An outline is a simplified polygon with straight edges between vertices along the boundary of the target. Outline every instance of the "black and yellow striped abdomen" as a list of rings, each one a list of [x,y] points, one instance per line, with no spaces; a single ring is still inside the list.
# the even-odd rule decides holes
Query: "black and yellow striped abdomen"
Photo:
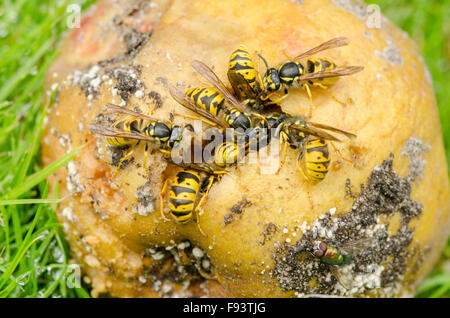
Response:
[[[254,64],[251,56],[245,47],[241,45],[240,47],[233,52],[230,58],[228,68],[228,72],[232,71],[237,73],[241,75],[247,82],[252,89],[256,92],[260,91],[260,84],[257,79],[257,72],[254,66]]]
[[[298,158],[298,164],[303,175],[309,182],[316,183],[322,181],[325,177],[328,171],[329,164],[330,162],[328,144],[324,139],[315,138],[311,138],[306,141],[301,153]]]
[[[224,98],[216,89],[212,88],[193,88],[188,90],[185,94],[189,97],[194,104],[202,109],[207,111],[217,116],[222,108],[224,103]]]
[[[216,147],[214,155],[214,160],[216,165],[221,168],[228,167],[237,163],[242,159],[245,154],[245,149],[234,142],[224,142]]]
[[[169,207],[173,218],[178,222],[184,224],[188,223],[192,219],[192,215],[195,208],[196,199],[199,192],[201,183],[200,174],[194,170],[182,170],[175,177],[171,184],[169,192]]]
[[[337,66],[334,62],[327,58],[312,58],[307,60],[307,72],[310,73],[315,73],[334,70]],[[320,82],[322,84],[327,85],[331,85],[335,83],[339,80],[339,77],[327,77],[325,78],[320,78],[312,80],[310,80],[310,83],[316,82]]]
[[[125,118],[115,122],[112,126],[112,128],[129,133],[131,132],[135,132],[139,131],[139,128],[142,122],[143,121],[133,118]],[[110,137],[106,138],[106,140],[109,145],[115,147],[119,147],[128,146],[132,144],[136,143],[136,140],[124,138],[116,137]]]

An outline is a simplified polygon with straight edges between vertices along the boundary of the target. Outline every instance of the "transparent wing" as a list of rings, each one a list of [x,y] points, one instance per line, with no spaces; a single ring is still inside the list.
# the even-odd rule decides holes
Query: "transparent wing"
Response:
[[[309,135],[315,136],[326,140],[337,141],[337,142],[341,141],[341,140],[323,130],[312,127],[306,127],[299,125],[293,124],[289,126],[289,129],[293,129],[299,131],[304,132]]]
[[[154,118],[138,112],[133,111],[115,104],[109,103],[107,103],[106,106],[109,111],[117,112],[118,113],[130,115],[134,117],[140,118],[146,120],[154,122],[158,121],[158,119]]]
[[[351,139],[356,138],[356,135],[352,133],[327,125],[318,123],[310,122],[308,120],[307,124],[317,128],[328,130],[338,133],[342,134]]]
[[[155,140],[155,139],[149,136],[142,134],[129,132],[125,132],[120,130],[110,128],[98,125],[89,125],[89,129],[91,133],[97,134],[108,137],[117,138],[131,139],[147,141],[151,142]]]
[[[376,241],[376,238],[364,238],[362,239],[348,242],[341,247],[341,250],[345,251],[351,255],[356,255],[373,246],[373,245]]]
[[[225,121],[209,112],[197,106],[193,103],[191,101],[185,94],[173,86],[169,84],[169,91],[171,95],[179,104],[196,113],[200,115],[213,123],[218,125],[223,128],[228,128],[229,126]]]
[[[243,112],[245,111],[245,106],[237,100],[235,96],[229,91],[221,80],[217,76],[207,65],[200,61],[194,60],[191,64],[196,71],[216,88],[232,105],[240,111]]]
[[[244,77],[240,74],[230,69],[227,73],[228,78],[231,85],[232,86],[235,93],[241,101],[242,100],[243,100],[250,97],[252,98],[256,98],[258,94],[250,85]]]
[[[311,73],[307,73],[303,75],[299,78],[300,81],[317,79],[325,78],[336,77],[348,76],[362,71],[365,68],[362,66],[350,66],[348,67],[338,67],[332,70],[328,71],[319,72]]]
[[[344,281],[344,279],[341,274],[340,274],[336,265],[330,265],[328,266],[331,272],[341,286],[345,288],[347,290],[349,289],[350,283],[346,281]]]
[[[338,47],[341,47],[349,44],[350,40],[348,38],[344,37],[339,37],[332,39],[321,44],[297,56],[292,60],[298,60],[315,54],[322,51]]]

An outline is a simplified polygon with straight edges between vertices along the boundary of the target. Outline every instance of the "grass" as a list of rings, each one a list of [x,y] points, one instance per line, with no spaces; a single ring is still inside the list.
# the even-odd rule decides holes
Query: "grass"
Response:
[[[65,28],[64,17],[67,3],[47,0],[37,2],[23,0],[15,1],[3,0],[0,6],[0,202],[0,297],[85,297],[89,294],[82,287],[68,288],[68,279],[77,280],[77,269],[69,263],[68,247],[65,241],[54,211],[59,201],[57,189],[49,195],[49,188],[45,178],[66,164],[76,155],[77,150],[72,151],[46,168],[41,168],[39,150],[43,124],[47,108],[43,103],[43,81],[47,69],[57,54],[53,49]]]
[[[42,0],[38,2],[22,0],[2,0],[0,7],[0,287],[0,297],[89,297],[88,292],[82,285],[68,289],[69,281],[77,278],[77,268],[71,265],[67,245],[54,212],[59,202],[57,188],[48,196],[49,187],[45,180],[47,176],[63,166],[76,155],[76,149],[46,168],[41,167],[39,149],[42,127],[47,107],[43,103],[43,82],[46,71],[58,52],[52,51],[66,27],[65,20],[67,1]],[[450,159],[450,101],[448,87],[449,80],[450,24],[444,18],[450,16],[450,1],[426,0],[378,0],[369,2],[379,4],[383,12],[416,40],[433,75],[448,157]],[[450,262],[450,243],[444,253],[441,263],[417,291],[417,295],[423,297],[441,297],[450,295],[450,274],[445,272],[442,265]],[[85,7],[94,1],[78,1]]]

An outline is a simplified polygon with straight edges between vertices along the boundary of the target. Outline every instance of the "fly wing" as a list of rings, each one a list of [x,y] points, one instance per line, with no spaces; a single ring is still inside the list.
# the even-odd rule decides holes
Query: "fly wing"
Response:
[[[345,251],[351,255],[356,255],[371,247],[372,247],[376,240],[376,238],[364,238],[357,240],[348,242],[341,247],[341,250]]]
[[[351,285],[349,281],[348,283],[347,280],[344,280],[344,279],[341,274],[340,274],[336,265],[330,265],[328,266],[331,272],[341,286],[348,290],[350,285]]]
[[[299,60],[304,58],[315,54],[322,51],[338,47],[341,47],[349,44],[349,39],[345,37],[339,37],[332,39],[321,44],[297,56],[292,60]]]

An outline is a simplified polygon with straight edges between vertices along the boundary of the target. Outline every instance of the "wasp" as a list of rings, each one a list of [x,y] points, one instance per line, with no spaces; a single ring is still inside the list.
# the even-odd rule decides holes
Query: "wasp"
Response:
[[[350,263],[352,259],[352,257],[366,250],[371,247],[374,242],[375,238],[365,238],[348,242],[339,248],[335,246],[329,244],[324,241],[318,241],[316,242],[312,252],[313,256],[321,262],[328,265],[329,269],[339,282],[344,288],[348,289],[347,284],[344,283],[337,269],[340,266],[346,265]]]
[[[212,175],[203,176],[198,170],[190,169],[184,169],[177,173],[174,179],[167,179],[164,184],[160,193],[160,209],[162,217],[167,220],[164,214],[164,197],[168,191],[168,198],[170,214],[175,221],[181,224],[188,224],[193,218],[194,211],[196,213],[197,225],[201,233],[206,236],[206,235],[201,228],[199,221],[199,210],[201,210],[206,199],[209,191],[212,186],[216,176]],[[201,193],[206,181],[206,190]],[[170,184],[170,188],[168,188],[169,182]]]
[[[258,123],[265,122],[264,128],[270,129],[270,126],[265,116],[257,113],[250,109],[248,105],[239,101],[230,91],[211,69],[201,61],[195,60],[192,63],[193,68],[215,88],[225,99],[231,106],[227,114],[225,119],[228,126],[235,129],[237,134],[238,138],[248,145],[250,150],[258,150],[268,144],[269,140],[269,135],[261,129],[263,127]],[[253,122],[251,117],[256,117],[259,122]]]
[[[212,70],[204,63],[195,59],[191,64],[195,70],[213,86],[227,101],[231,106],[226,113],[226,121],[229,126],[242,132],[249,130],[255,126],[252,120],[252,116],[261,120],[265,121],[264,116],[254,112],[246,105],[238,100],[228,89],[225,85]]]
[[[181,126],[172,124],[171,120],[164,121],[112,104],[107,104],[108,110],[122,114],[127,115],[127,117],[117,121],[110,127],[106,127],[98,125],[90,125],[88,129],[93,133],[108,137],[106,139],[108,144],[114,147],[129,147],[135,145],[126,155],[121,158],[114,174],[115,176],[119,170],[122,163],[132,155],[142,141],[145,143],[144,156],[144,166],[147,170],[146,162],[148,154],[149,145],[155,145],[160,151],[166,155],[170,155],[172,149],[180,143],[183,137],[183,133],[185,129],[193,130],[192,125]]]
[[[304,87],[308,95],[310,105],[309,118],[311,115],[313,102],[312,101],[311,86],[320,87],[330,94],[334,100],[343,105],[345,105],[334,97],[329,90],[328,87],[332,85],[338,81],[339,77],[352,75],[363,70],[362,66],[337,67],[335,63],[329,59],[325,58],[311,58],[307,60],[306,67],[298,61],[322,51],[343,46],[348,45],[349,39],[345,37],[340,37],[329,40],[291,59],[290,61],[284,62],[277,67],[270,67],[264,57],[260,53],[258,55],[266,66],[266,71],[263,77],[263,83],[265,92],[272,94],[283,92],[283,95],[275,102],[277,103],[287,97],[288,93],[287,87]]]
[[[240,103],[228,90],[225,86],[210,68],[203,63],[198,61],[194,61],[193,65],[196,70],[210,82],[215,86],[211,89],[197,88],[188,90],[185,94],[172,85],[169,85],[169,91],[171,95],[179,104],[201,116],[203,121],[205,121],[212,126],[218,128],[223,131],[231,127],[233,131],[233,140],[239,139],[245,144],[245,140],[249,140],[248,134],[251,134],[254,124],[252,120],[252,116],[245,111],[245,106]],[[219,117],[219,112],[223,105],[222,98],[228,100],[230,104],[235,106],[225,111],[225,118]],[[253,114],[257,117],[265,119],[262,115]],[[207,94],[212,98],[201,98]],[[213,106],[212,99],[216,99]],[[249,145],[248,150],[254,147]],[[225,148],[230,149],[230,144]],[[218,95],[214,94],[214,90]]]
[[[328,166],[330,161],[328,147],[328,141],[332,142],[334,141],[339,142],[341,140],[326,131],[330,131],[344,135],[349,139],[353,139],[357,135],[328,125],[307,121],[297,117],[290,117],[285,114],[273,114],[265,117],[271,126],[271,137],[279,140],[281,144],[285,144],[279,150],[283,149],[283,153],[279,169],[281,169],[286,159],[288,147],[301,150],[297,160],[297,165],[307,181],[321,181],[325,176],[328,171]],[[265,125],[262,121],[260,124]]]
[[[262,79],[259,73],[255,68],[252,57],[246,48],[242,45],[232,53],[229,61],[227,75],[229,82],[238,99],[244,104],[257,111],[260,111],[266,107],[279,106],[278,104],[265,97],[265,92],[262,85]]]
[[[225,168],[235,164],[243,153],[234,142],[224,142],[217,147],[215,151],[213,162],[195,163],[190,164],[178,163],[184,169],[177,173],[174,179],[167,179],[164,184],[160,193],[160,209],[162,217],[167,220],[164,213],[164,198],[167,192],[168,192],[170,214],[175,221],[181,224],[186,224],[193,219],[193,214],[196,214],[197,225],[201,233],[206,236],[199,223],[199,215],[202,211],[210,190],[215,182],[220,180],[221,177],[226,174],[236,180]],[[170,188],[167,187],[170,182]]]

